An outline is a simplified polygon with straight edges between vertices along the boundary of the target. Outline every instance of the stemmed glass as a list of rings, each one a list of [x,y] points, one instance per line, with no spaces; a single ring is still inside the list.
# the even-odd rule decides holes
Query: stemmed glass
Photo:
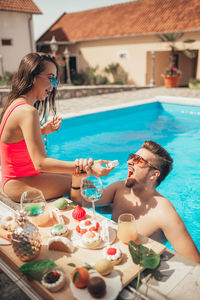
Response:
[[[95,202],[99,200],[102,194],[103,190],[103,185],[101,179],[93,176],[92,174],[91,176],[82,179],[81,188],[81,194],[84,199],[89,202],[92,202],[93,214],[93,218],[95,218]]]
[[[46,205],[46,201],[42,192],[42,191],[35,189],[31,190],[28,190],[23,193],[21,197],[20,204],[21,202],[21,209],[24,209],[28,214],[28,216],[37,216],[41,215],[44,211]]]

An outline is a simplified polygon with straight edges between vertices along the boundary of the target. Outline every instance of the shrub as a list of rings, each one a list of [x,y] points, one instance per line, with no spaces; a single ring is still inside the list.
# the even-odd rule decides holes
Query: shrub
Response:
[[[189,87],[189,88],[198,89],[200,89],[200,80],[199,79],[191,78],[189,81],[189,85],[188,83]]]
[[[98,75],[96,77],[96,85],[105,85],[109,83],[109,81],[107,77],[106,76]]]
[[[6,72],[4,76],[0,76],[0,85],[3,86],[5,85],[6,86],[12,85],[11,84],[12,79],[14,75],[14,74],[10,72]]]

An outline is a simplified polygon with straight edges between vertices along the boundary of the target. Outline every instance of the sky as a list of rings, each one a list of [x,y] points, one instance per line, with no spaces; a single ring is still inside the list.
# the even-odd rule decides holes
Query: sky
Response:
[[[34,36],[36,41],[64,12],[69,13],[92,9],[95,8],[107,6],[116,4],[121,3],[129,2],[132,0],[33,0],[33,1],[41,11],[44,14],[40,15],[33,15]]]

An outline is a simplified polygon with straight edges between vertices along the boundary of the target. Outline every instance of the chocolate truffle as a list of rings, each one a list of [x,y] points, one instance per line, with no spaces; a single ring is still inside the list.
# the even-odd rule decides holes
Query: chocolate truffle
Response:
[[[88,290],[91,295],[95,298],[100,298],[104,296],[106,292],[106,286],[105,281],[100,277],[96,276],[94,277],[93,277],[89,280],[88,285]]]

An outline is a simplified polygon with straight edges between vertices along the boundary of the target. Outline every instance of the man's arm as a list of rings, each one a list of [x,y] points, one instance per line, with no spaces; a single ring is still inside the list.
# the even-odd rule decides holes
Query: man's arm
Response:
[[[161,228],[163,231],[167,239],[170,243],[176,252],[198,263],[200,263],[200,254],[189,233],[183,221],[173,206],[169,207],[171,206],[167,207],[161,219],[162,219],[162,223]]]
[[[103,193],[99,201],[97,203],[96,201],[96,206],[112,204],[115,194],[116,191],[119,185],[119,182],[115,182],[103,190]],[[71,199],[76,202],[85,206],[91,206],[91,203],[84,200],[82,196],[81,195],[81,190],[79,189],[77,190],[72,188],[71,191]],[[76,176],[72,175],[72,187],[80,187],[81,185],[81,176]]]

